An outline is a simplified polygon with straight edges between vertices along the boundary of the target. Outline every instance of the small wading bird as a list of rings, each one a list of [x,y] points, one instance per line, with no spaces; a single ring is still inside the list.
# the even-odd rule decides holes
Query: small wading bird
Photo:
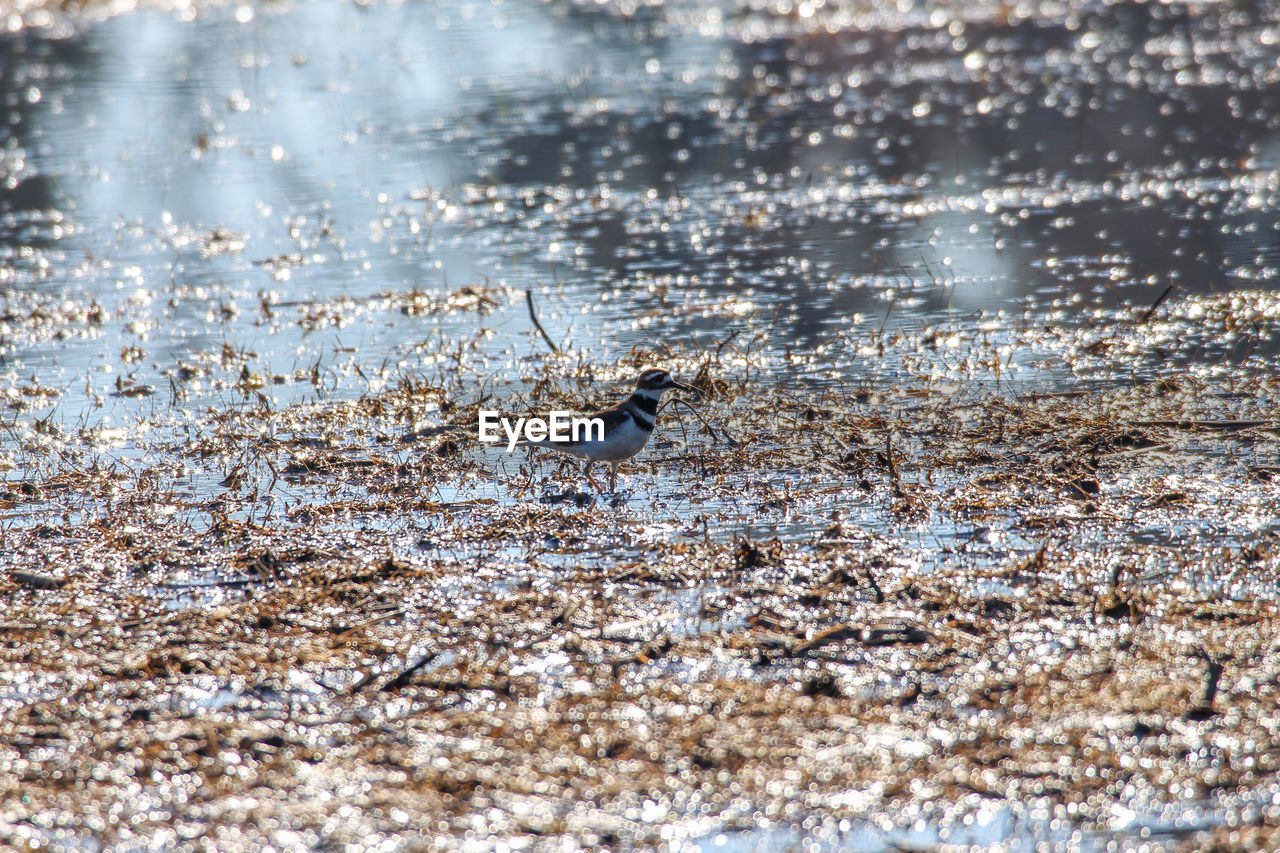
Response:
[[[579,441],[525,441],[520,445],[545,447],[587,459],[584,472],[588,480],[597,491],[603,491],[591,475],[591,467],[596,462],[608,462],[610,467],[610,494],[616,491],[617,464],[636,455],[644,447],[655,427],[658,407],[664,392],[673,388],[698,393],[693,387],[677,382],[666,370],[650,369],[640,374],[633,394],[619,405],[585,416],[592,419],[599,418],[603,423],[603,438],[586,431],[588,437]]]

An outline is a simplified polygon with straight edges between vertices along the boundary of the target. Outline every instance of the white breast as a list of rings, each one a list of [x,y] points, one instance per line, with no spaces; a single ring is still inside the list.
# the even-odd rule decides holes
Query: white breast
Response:
[[[639,452],[648,441],[650,433],[638,426],[632,418],[628,418],[601,441],[593,441],[584,446],[584,454],[596,461],[615,461],[628,458]]]

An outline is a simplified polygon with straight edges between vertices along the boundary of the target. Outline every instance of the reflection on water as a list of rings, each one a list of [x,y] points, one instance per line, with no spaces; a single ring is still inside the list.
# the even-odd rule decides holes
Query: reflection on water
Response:
[[[423,328],[379,317],[347,330],[305,330],[269,318],[258,303],[492,282],[547,291],[546,318],[568,338],[606,354],[655,339],[720,339],[730,318],[677,308],[731,297],[774,324],[778,347],[807,346],[838,330],[977,321],[1000,309],[1025,322],[1077,323],[1085,305],[1151,304],[1172,282],[1181,293],[1274,285],[1277,259],[1277,52],[1270,12],[1080,3],[1009,10],[1001,4],[871,11],[836,4],[800,17],[678,3],[618,16],[593,4],[503,2],[365,7],[334,2],[202,10],[194,22],[142,11],[54,39],[29,31],[4,36],[0,75],[5,100],[0,149],[0,282],[12,312],[32,311],[33,292],[105,307],[109,320],[87,337],[5,340],[8,364],[69,391],[97,372],[116,371],[122,347],[146,353],[125,369],[140,382],[222,343],[249,348],[267,371],[286,373],[339,350],[359,352],[360,362],[400,364]],[[529,350],[523,306],[515,303],[485,321],[496,370]],[[450,334],[475,332],[474,318],[442,322]]]
[[[1275,445],[1266,429],[1272,398],[1185,377],[1134,391],[1169,396],[1178,420],[1088,419],[1117,397],[1059,409],[1034,391],[1129,384],[1166,370],[1211,372],[1220,361],[1268,371],[1277,352],[1280,13],[1271,8],[1046,0],[1036,3],[653,2],[448,0],[408,4],[303,2],[136,12],[53,35],[30,29],[0,36],[0,392],[6,397],[2,529],[29,527],[52,549],[61,530],[115,530],[117,499],[182,532],[171,563],[120,540],[121,573],[181,611],[211,610],[289,580],[273,550],[222,557],[232,526],[403,544],[352,587],[420,565],[444,566],[359,625],[290,620],[288,629],[341,633],[405,611],[405,635],[422,615],[447,605],[463,623],[508,594],[590,591],[629,621],[591,624],[572,601],[548,622],[548,636],[574,633],[573,649],[538,652],[528,671],[576,692],[577,631],[627,643],[657,623],[678,640],[751,630],[799,632],[871,595],[841,561],[866,558],[865,583],[885,605],[875,574],[906,578],[892,619],[923,613],[915,576],[962,580],[968,570],[1027,560],[1005,579],[971,583],[975,598],[923,598],[952,632],[962,605],[987,615],[1012,612],[1051,549],[1076,579],[1111,570],[1110,590],[1092,600],[1090,621],[1031,620],[1036,667],[1055,665],[1086,636],[1130,656],[1119,585],[1274,598],[1269,552]],[[705,400],[718,429],[743,413],[761,465],[707,462],[700,410],[673,410],[618,499],[584,508],[546,541],[522,538],[567,499],[579,467],[465,447],[441,430],[447,408],[599,398],[636,374],[616,357],[638,347],[699,353],[746,330],[751,359],[727,354],[718,380],[743,392]],[[1069,814],[1001,805],[955,821],[928,812],[877,824],[758,821],[757,798],[714,818],[693,799],[634,811],[703,849],[896,848],[913,844],[1112,847],[1247,815],[1223,781],[1226,813],[1210,801],[1144,812],[1180,788],[1131,789],[1127,774],[1088,808],[1112,807],[1092,836]],[[659,654],[642,678],[694,685],[729,659],[742,683],[801,672],[761,646],[754,656]],[[264,697],[210,679],[173,703],[186,712],[233,712]],[[832,658],[866,686],[883,677],[916,683],[901,702],[935,708],[909,655],[888,667]],[[747,384],[830,383],[791,410]],[[578,387],[541,398],[521,382],[575,364]],[[734,566],[726,586],[717,566],[682,575],[698,540]],[[530,290],[562,357],[546,359],[520,290]],[[859,811],[879,799],[848,789],[804,808]],[[672,542],[673,574],[657,583],[637,570]],[[1225,430],[1197,446],[1181,434],[1188,412]],[[1096,752],[1128,759],[1149,747],[1122,745],[1126,722]],[[283,403],[372,393],[368,408]],[[974,406],[988,380],[1013,383],[992,406]],[[1050,411],[1006,445],[1006,403],[1011,433],[1026,412]],[[793,565],[819,539],[846,552]],[[1159,733],[1160,748],[1183,763],[1182,734]],[[1005,795],[966,786],[963,808]],[[765,555],[753,544],[777,537],[794,553]],[[937,729],[947,738],[988,725],[965,720]],[[977,681],[944,702],[965,714]],[[1242,725],[1222,715],[1219,751]],[[1252,739],[1236,758],[1253,774]]]

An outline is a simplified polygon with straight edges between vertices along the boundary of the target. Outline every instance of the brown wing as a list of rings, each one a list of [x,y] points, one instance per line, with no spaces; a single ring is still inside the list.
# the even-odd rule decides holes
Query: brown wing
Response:
[[[627,419],[632,417],[623,404],[583,416],[587,418],[598,418],[603,421],[605,437],[609,435],[613,429],[625,423]],[[554,442],[547,440],[536,442],[528,442],[529,445],[546,447],[576,454],[586,442],[560,441]],[[596,440],[594,430],[587,433],[592,439],[592,444]]]
[[[588,417],[601,419],[604,424],[605,434],[607,435],[615,428],[625,423],[632,416],[625,406],[620,405],[589,415]]]

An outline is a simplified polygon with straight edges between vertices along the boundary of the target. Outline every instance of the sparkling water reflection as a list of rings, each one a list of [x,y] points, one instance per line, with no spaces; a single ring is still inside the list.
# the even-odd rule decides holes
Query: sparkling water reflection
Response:
[[[557,590],[567,572],[645,562],[654,543],[780,540],[799,551],[827,531],[896,577],[1003,564],[1074,536],[1086,571],[1110,566],[1113,580],[1263,598],[1275,595],[1265,547],[1226,581],[1208,570],[1275,533],[1265,500],[1276,444],[1259,429],[1231,441],[1128,456],[1182,430],[1156,422],[1055,447],[1052,425],[1023,446],[1043,457],[1092,457],[1092,467],[1061,469],[1062,504],[1020,525],[1001,505],[1034,488],[1013,476],[979,483],[994,460],[1006,422],[978,411],[951,438],[974,451],[934,470],[926,435],[947,435],[984,382],[1028,412],[1049,404],[1027,392],[1139,385],[1165,373],[1275,370],[1280,170],[1280,54],[1276,8],[1045,0],[1037,3],[593,2],[336,3],[319,1],[150,11],[0,34],[0,376],[14,428],[4,439],[6,525],[33,524],[58,506],[57,478],[23,473],[29,447],[60,434],[45,469],[108,481],[110,488],[63,504],[68,529],[150,487],[156,514],[184,522],[192,540],[234,521],[349,534],[352,543],[391,530],[385,575],[432,560],[467,570],[418,583],[389,606],[410,625],[447,604],[469,614],[515,590]],[[725,367],[725,382],[824,385],[884,423],[827,434],[819,466],[739,470],[711,485],[683,459],[698,424],[671,419],[625,498],[572,516],[593,528],[579,547],[453,534],[513,508],[533,514],[576,497],[516,457],[403,441],[390,425],[435,438],[448,397],[429,384],[453,372],[457,397],[516,404],[527,379],[574,363],[605,384],[624,380],[617,359],[636,348],[716,349],[731,342],[760,350]],[[688,828],[701,849],[780,849],[822,838],[871,850],[915,844],[1107,846],[1194,823],[1226,824],[1215,804],[1159,812],[1166,790],[1116,798],[1112,822],[1085,836],[1074,817],[992,810],[972,827],[925,813],[901,823],[800,826],[751,820],[759,802]],[[829,573],[793,579],[758,555],[783,584],[776,593],[675,579],[655,595],[627,568],[590,585],[686,639],[744,628],[764,593],[790,605]],[[134,555],[131,544],[118,559],[182,613],[238,603],[241,590],[280,581],[273,551],[175,565]],[[347,412],[288,421],[286,404],[373,395],[404,382],[420,392],[404,420]],[[930,488],[919,514],[893,509],[895,451],[916,464],[904,479]],[[193,711],[223,711],[249,694],[212,679],[177,704]],[[572,688],[569,654],[553,650],[527,665],[551,690]],[[1021,579],[978,584],[975,607],[1016,610]],[[1193,412],[1254,420],[1271,400],[1222,396]],[[785,445],[825,411],[775,417],[762,441]],[[670,658],[645,671],[713,678],[718,658]],[[912,401],[876,392],[925,381],[934,418],[904,415]],[[531,290],[561,361],[548,361],[520,291]],[[1045,622],[1045,657],[1060,660],[1068,640]],[[428,463],[447,456],[475,464],[452,480]],[[858,657],[838,664],[867,684],[879,676]],[[656,824],[672,812],[650,800],[633,819]],[[556,636],[575,623],[567,606],[548,628]],[[735,678],[770,678],[735,657]],[[861,577],[836,575],[854,601]],[[1140,475],[1161,489],[1124,491]],[[11,695],[43,695],[43,681]]]
[[[433,293],[483,281],[546,293],[545,318],[559,337],[601,358],[656,340],[714,341],[748,317],[773,318],[773,347],[790,351],[850,330],[855,338],[935,323],[1073,326],[1099,307],[1153,303],[1171,283],[1180,294],[1274,286],[1276,251],[1276,51],[1268,12],[1233,10],[1194,15],[1161,6],[971,4],[965,10],[817,7],[799,18],[678,3],[617,16],[592,4],[503,3],[369,6],[327,3],[200,10],[194,19],[143,11],[48,39],[31,30],[4,36],[0,238],[5,298],[12,316],[63,306],[70,328],[41,333],[18,323],[3,344],[12,369],[63,391],[62,418],[82,415],[82,389],[108,391],[118,372],[159,388],[180,365],[225,345],[244,350],[250,366],[278,376],[332,361],[332,394],[367,390],[353,367],[421,368],[424,325],[375,311],[308,326],[270,306],[422,288]],[[531,327],[518,300],[487,316],[441,320],[448,336],[476,334],[498,373],[519,374]],[[1210,341],[1174,354],[1186,361],[1274,354],[1267,338],[1247,349]],[[894,375],[899,366],[835,353],[849,375]],[[316,390],[284,382],[272,395],[287,402]],[[1024,364],[1030,381],[1054,380],[1054,369]]]

